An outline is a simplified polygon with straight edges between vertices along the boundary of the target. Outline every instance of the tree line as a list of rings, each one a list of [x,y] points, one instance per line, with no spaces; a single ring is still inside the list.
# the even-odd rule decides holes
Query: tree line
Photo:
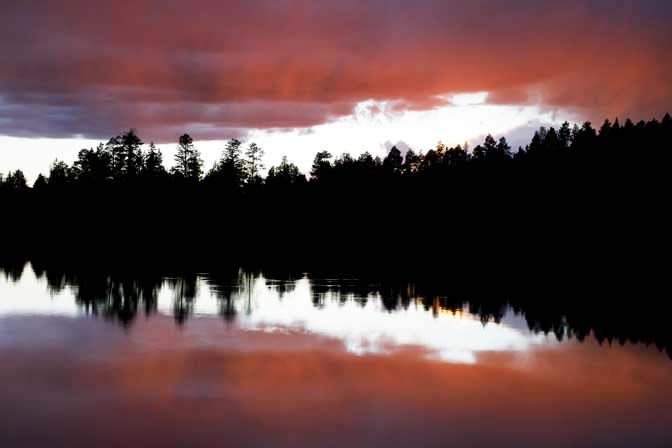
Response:
[[[541,127],[534,135],[529,144],[513,152],[505,137],[496,140],[492,135],[486,136],[484,142],[470,149],[467,144],[448,147],[441,142],[426,152],[409,149],[404,154],[394,146],[384,158],[374,157],[367,151],[355,158],[346,152],[337,157],[326,151],[316,153],[308,178],[284,156],[280,165],[271,167],[264,178],[263,149],[254,142],[244,147],[239,139],[231,139],[226,144],[221,157],[209,171],[205,172],[201,156],[190,135],[184,134],[179,139],[173,165],[169,170],[165,168],[162,151],[152,142],[143,150],[144,144],[134,128],[91,149],[82,149],[71,166],[59,159],[53,163],[47,175],[39,174],[31,189],[21,169],[0,176],[0,190],[4,192],[28,192],[61,191],[65,188],[117,185],[138,187],[164,184],[200,186],[210,189],[219,189],[228,193],[242,193],[246,191],[309,184],[350,184],[358,180],[390,181],[390,177],[432,177],[481,168],[503,170],[515,165],[544,164],[564,158],[570,158],[577,164],[592,162],[598,156],[604,164],[611,158],[626,157],[637,159],[646,159],[669,142],[672,120],[667,113],[662,120],[641,121],[635,124],[629,118],[622,125],[617,118],[613,123],[606,119],[598,131],[590,122],[572,126],[567,121],[557,129]]]
[[[220,160],[205,174],[200,152],[195,147],[192,137],[186,133],[179,137],[173,165],[168,171],[165,166],[162,151],[152,142],[143,150],[144,143],[133,128],[120,135],[113,137],[106,143],[101,143],[95,148],[80,150],[75,161],[70,165],[63,161],[57,160],[53,162],[47,175],[39,174],[31,189],[22,170],[9,172],[6,176],[0,175],[0,186],[4,192],[24,192],[30,190],[37,192],[70,188],[106,185],[141,186],[151,184],[160,184],[168,182],[180,185],[194,185],[201,184],[228,188],[234,190],[287,180],[291,183],[301,178],[305,180],[295,165],[290,163],[285,156],[280,165],[271,169],[265,179],[261,176],[264,168],[262,161],[264,150],[255,143],[251,143],[244,149],[240,140],[232,139],[227,142]]]
[[[62,256],[91,255],[131,260],[140,255],[162,258],[206,260],[226,257],[241,263],[250,258],[265,257],[314,269],[317,261],[353,265],[409,263],[433,269],[453,265],[482,267],[484,258],[493,266],[529,266],[518,273],[527,275],[543,266],[570,269],[610,266],[621,271],[636,260],[651,260],[647,251],[663,251],[670,222],[664,205],[669,202],[669,170],[672,160],[672,119],[668,113],[660,121],[606,121],[598,129],[590,123],[538,129],[526,146],[513,150],[505,138],[496,139],[490,135],[472,149],[463,144],[449,147],[441,143],[425,151],[391,149],[385,157],[318,152],[307,175],[286,158],[265,172],[262,147],[231,138],[225,145],[220,159],[206,173],[200,153],[189,135],[181,135],[171,168],[167,168],[161,150],[151,143],[147,146],[133,129],[94,148],[81,150],[73,164],[58,161],[30,187],[20,170],[4,175],[0,189],[3,216],[0,222],[6,252],[12,244],[18,251]],[[650,273],[660,268],[653,262]]]

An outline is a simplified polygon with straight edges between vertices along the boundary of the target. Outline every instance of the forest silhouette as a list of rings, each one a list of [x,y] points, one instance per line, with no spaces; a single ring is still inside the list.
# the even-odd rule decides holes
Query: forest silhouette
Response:
[[[318,152],[307,177],[285,157],[263,177],[263,148],[234,139],[227,142],[220,159],[207,173],[192,137],[181,135],[172,169],[167,169],[162,153],[152,142],[146,147],[134,128],[91,149],[82,149],[73,164],[57,161],[29,187],[21,171],[9,172],[0,181],[1,221],[5,252],[61,258],[117,259],[126,264],[168,258],[192,264],[209,260],[259,263],[264,260],[314,269],[323,263],[337,266],[390,269],[400,265],[449,273],[454,269],[499,277],[551,273],[566,276],[575,270],[593,278],[598,268],[610,270],[609,278],[618,281],[638,273],[653,276],[663,272],[657,257],[664,256],[669,238],[669,175],[672,140],[672,119],[668,113],[659,121],[607,121],[597,130],[588,121],[581,126],[565,123],[559,128],[539,128],[528,145],[513,152],[505,138],[497,140],[490,135],[477,147],[439,145],[425,152],[401,151],[394,146],[383,159],[365,153],[357,157]]]
[[[173,167],[167,170],[160,150],[152,143],[146,148],[134,129],[81,153],[71,166],[59,160],[30,187],[20,170],[4,175],[0,187],[3,243],[0,260],[7,276],[18,276],[27,261],[56,288],[70,282],[78,285],[77,301],[90,311],[128,324],[143,309],[150,315],[156,307],[156,292],[167,273],[172,273],[176,320],[183,322],[192,312],[197,272],[209,272],[214,282],[229,283],[242,265],[248,272],[274,272],[274,278],[299,279],[306,271],[325,278],[359,278],[357,294],[365,298],[375,283],[388,310],[408,305],[403,292],[409,282],[427,289],[417,293],[429,306],[455,310],[465,302],[485,319],[496,319],[507,305],[525,314],[531,329],[582,338],[592,331],[599,339],[653,343],[669,351],[672,344],[667,317],[671,312],[669,276],[670,222],[669,213],[672,119],[668,113],[660,122],[607,121],[597,130],[590,124],[537,130],[528,146],[513,152],[506,141],[489,136],[475,148],[438,146],[425,152],[391,150],[383,160],[365,153],[358,157],[317,152],[308,177],[285,158],[263,178],[262,148],[233,139],[226,144],[221,159],[206,173],[191,136],[181,135]],[[235,318],[236,308],[223,288],[220,312],[225,319]],[[315,305],[320,306],[320,285],[315,285]]]

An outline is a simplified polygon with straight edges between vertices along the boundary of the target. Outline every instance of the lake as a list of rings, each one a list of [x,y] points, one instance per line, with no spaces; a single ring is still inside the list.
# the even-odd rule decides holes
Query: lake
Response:
[[[543,313],[536,307],[503,300],[453,296],[415,282],[387,282],[350,275],[245,271],[164,273],[140,277],[102,273],[76,273],[22,263],[0,270],[0,446],[101,446],[372,447],[519,446],[542,447],[672,447],[672,366],[666,330],[649,333],[627,313],[596,312],[594,307]]]

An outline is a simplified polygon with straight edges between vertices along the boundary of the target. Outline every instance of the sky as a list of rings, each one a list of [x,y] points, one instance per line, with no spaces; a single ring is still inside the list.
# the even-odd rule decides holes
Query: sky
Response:
[[[537,125],[621,117],[650,120],[672,109],[672,2],[656,0],[569,0],[561,2],[542,0],[250,0],[237,2],[217,0],[142,0],[109,2],[66,0],[57,2],[0,0],[3,22],[0,34],[0,172],[21,167],[32,178],[58,157],[70,162],[81,147],[90,147],[133,126],[146,142],[155,141],[165,152],[168,165],[178,136],[187,131],[194,137],[208,168],[220,155],[224,140],[234,137],[260,143],[267,153],[267,166],[286,155],[306,170],[317,151],[382,154],[400,140],[417,150],[430,148],[440,140],[448,144],[477,141],[489,132],[508,136],[514,147],[526,142]]]

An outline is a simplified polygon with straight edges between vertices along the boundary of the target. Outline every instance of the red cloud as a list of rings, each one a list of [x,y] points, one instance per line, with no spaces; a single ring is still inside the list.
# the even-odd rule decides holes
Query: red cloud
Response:
[[[27,0],[2,6],[5,25],[0,32],[0,52],[5,58],[0,75],[0,133],[15,135],[82,135],[102,137],[129,126],[150,130],[153,138],[172,138],[182,130],[197,127],[208,129],[208,137],[225,137],[243,128],[306,127],[349,112],[354,104],[365,99],[396,100],[411,107],[430,107],[441,102],[435,95],[473,91],[491,91],[490,102],[521,103],[537,102],[549,107],[578,109],[588,116],[620,115],[653,116],[670,107],[672,96],[672,49],[669,44],[672,7],[653,0],[569,1],[558,7],[556,2],[533,0],[416,2],[395,5],[383,0],[334,0],[324,1],[256,0],[247,2],[151,0],[100,3],[81,0],[50,2]]]

